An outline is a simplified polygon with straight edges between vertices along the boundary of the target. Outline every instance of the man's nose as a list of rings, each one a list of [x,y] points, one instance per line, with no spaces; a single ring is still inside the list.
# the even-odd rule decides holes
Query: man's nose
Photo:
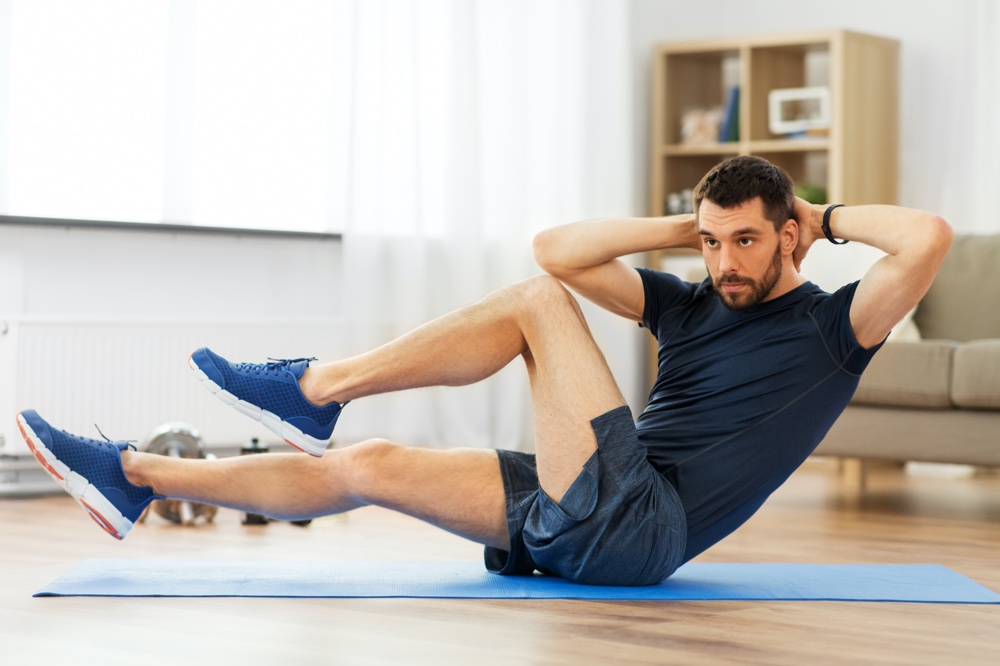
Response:
[[[720,251],[720,261],[719,270],[723,273],[731,273],[738,272],[739,269],[738,258],[735,251],[723,245]]]

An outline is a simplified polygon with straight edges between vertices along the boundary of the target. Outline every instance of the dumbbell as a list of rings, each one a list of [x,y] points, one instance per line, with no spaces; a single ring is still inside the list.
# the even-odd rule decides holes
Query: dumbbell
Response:
[[[259,438],[252,438],[250,442],[241,448],[240,455],[246,455],[265,454],[269,452],[269,448],[265,445],[260,443]],[[272,520],[268,517],[260,514],[244,513],[241,522],[245,525],[266,525]],[[289,521],[294,525],[303,527],[307,526],[311,523],[311,519]]]
[[[183,423],[171,422],[162,425],[149,434],[141,448],[145,452],[177,458],[204,459],[215,459],[214,455],[205,453],[203,442],[198,431],[191,426]],[[204,518],[206,522],[212,522],[218,510],[217,506],[182,500],[157,500],[152,503],[152,508],[162,517],[174,523],[185,525],[194,525],[199,518]],[[139,520],[145,520],[147,510]]]

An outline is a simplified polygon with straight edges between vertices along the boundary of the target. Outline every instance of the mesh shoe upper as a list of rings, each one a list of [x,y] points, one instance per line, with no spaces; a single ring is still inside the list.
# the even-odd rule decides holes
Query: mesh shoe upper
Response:
[[[262,364],[232,363],[205,347],[196,351],[192,357],[203,372],[221,388],[240,399],[273,413],[285,420],[300,418],[308,419],[325,429],[332,426],[341,410],[341,405],[334,403],[320,408],[306,400],[298,386],[298,380],[302,375],[311,359],[300,359],[277,361]],[[329,437],[330,432],[324,432],[325,437]]]
[[[133,504],[140,505],[155,495],[150,488],[137,486],[131,483],[125,475],[121,464],[120,451],[128,447],[127,443],[112,443],[73,435],[65,431],[49,428],[49,435],[51,439],[50,450],[72,470],[84,476],[93,485],[98,488],[116,488]]]
[[[163,497],[154,493],[151,488],[133,485],[127,478],[122,467],[121,451],[131,446],[126,442],[115,443],[82,437],[52,427],[33,410],[24,410],[19,416],[34,434],[37,439],[28,441],[40,462],[79,500],[84,489],[78,486],[66,486],[65,474],[72,473],[79,476],[95,489],[125,517],[134,522],[151,501]],[[53,468],[53,458],[61,465]],[[125,533],[117,533],[116,537],[121,538]],[[37,447],[45,447],[41,452]]]

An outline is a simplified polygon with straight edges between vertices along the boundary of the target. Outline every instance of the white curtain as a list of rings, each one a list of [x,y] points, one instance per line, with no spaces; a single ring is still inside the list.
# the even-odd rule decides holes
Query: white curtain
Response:
[[[344,222],[344,313],[353,330],[344,352],[360,353],[504,285],[537,272],[530,255],[532,233],[547,226],[602,214],[621,213],[631,202],[629,97],[626,47],[627,16],[623,2],[558,0],[508,2],[455,0],[366,0],[350,4],[351,21],[337,21],[338,77],[331,149],[330,211]],[[521,448],[530,444],[530,404],[523,364],[517,361],[496,376],[473,387],[427,389],[360,400],[348,407],[337,431],[344,441],[382,435],[416,445]],[[625,342],[629,364],[639,366],[634,343]]]
[[[975,0],[973,19],[976,31],[974,64],[973,68],[975,79],[971,84],[974,92],[973,109],[973,181],[968,189],[971,198],[969,231],[997,233],[1000,225],[996,192],[1000,183],[1000,132],[997,120],[1000,109],[1000,47],[997,43],[997,36],[1000,32],[1000,6],[993,0]]]

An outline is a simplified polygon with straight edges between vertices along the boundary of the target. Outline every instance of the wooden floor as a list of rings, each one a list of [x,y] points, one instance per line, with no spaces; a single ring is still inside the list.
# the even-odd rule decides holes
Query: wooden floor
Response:
[[[261,527],[241,527],[238,514],[221,510],[214,525],[182,529],[154,516],[120,544],[103,533],[66,497],[0,501],[0,662],[4,664],[297,664],[301,663],[556,664],[610,663],[757,664],[1000,664],[1000,606],[825,602],[616,602],[493,600],[333,599],[31,598],[31,594],[85,557],[189,558],[477,560],[479,547],[387,511],[369,509],[317,521],[305,528],[279,523]],[[832,463],[807,463],[746,526],[700,558],[705,561],[845,563],[941,563],[1000,592],[1000,477],[959,480],[914,478],[886,468],[871,476],[868,492],[860,499],[847,497]]]

